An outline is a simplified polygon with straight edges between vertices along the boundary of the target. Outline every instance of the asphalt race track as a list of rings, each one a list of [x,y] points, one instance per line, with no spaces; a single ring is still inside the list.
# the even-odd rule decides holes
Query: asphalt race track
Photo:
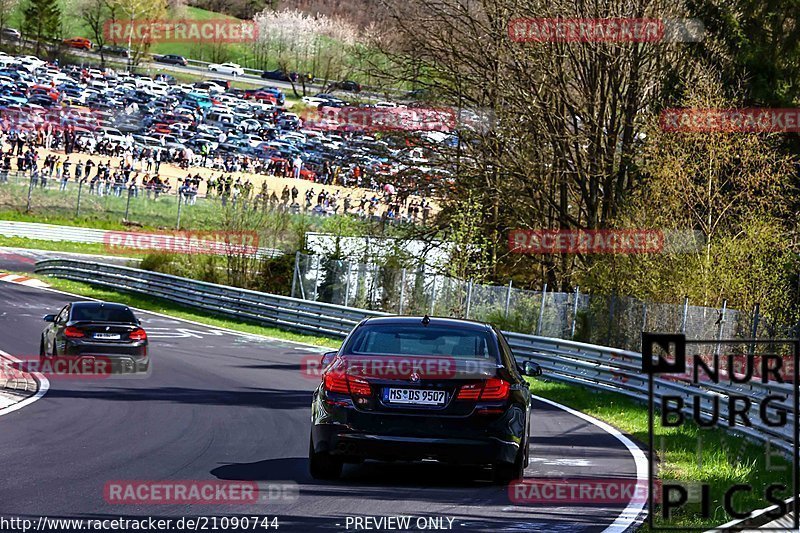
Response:
[[[301,358],[318,355],[322,349],[229,332],[139,312],[150,337],[155,369],[150,376],[140,378],[50,381],[50,389],[43,398],[19,410],[0,417],[0,516],[37,518],[41,516],[86,518],[277,515],[282,531],[345,531],[346,517],[410,515],[453,518],[453,531],[602,531],[615,521],[626,505],[513,505],[505,488],[489,484],[487,471],[431,463],[346,465],[342,481],[318,483],[307,474],[307,453],[310,428],[309,403],[316,382],[301,373]],[[526,476],[565,476],[636,479],[636,468],[630,452],[614,437],[590,423],[551,405],[536,401],[531,460]],[[251,480],[259,483],[296,482],[297,497],[291,500],[245,505],[131,505],[107,503],[104,498],[104,484],[119,480]],[[71,298],[63,294],[0,282],[0,350],[19,356],[37,356],[43,314],[56,311]]]

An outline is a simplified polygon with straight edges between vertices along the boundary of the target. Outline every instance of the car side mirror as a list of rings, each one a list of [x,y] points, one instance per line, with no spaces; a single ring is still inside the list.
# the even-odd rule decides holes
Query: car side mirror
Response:
[[[48,314],[43,317],[43,319],[44,321],[49,322],[55,322],[56,315],[54,314]]]
[[[338,353],[337,351],[331,351],[333,352],[328,352],[324,353],[321,359],[321,362],[322,368],[326,368],[334,359]]]
[[[534,362],[530,361],[526,361],[524,364],[524,374],[527,376],[533,377],[542,375],[542,370],[540,365]]]

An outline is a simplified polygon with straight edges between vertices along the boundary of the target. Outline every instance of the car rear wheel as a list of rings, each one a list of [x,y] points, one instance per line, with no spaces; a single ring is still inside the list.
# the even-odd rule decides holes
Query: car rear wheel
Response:
[[[40,344],[39,355],[40,361],[44,361],[46,357],[46,355],[44,339],[43,338],[40,340]]]
[[[327,452],[322,452],[318,453],[314,451],[313,438],[309,438],[309,470],[312,477],[316,479],[329,480],[339,479],[344,463]]]
[[[497,484],[505,485],[515,481],[520,481],[524,478],[524,474],[526,462],[527,450],[520,449],[514,462],[515,463],[502,463],[493,465],[493,474],[494,482]]]

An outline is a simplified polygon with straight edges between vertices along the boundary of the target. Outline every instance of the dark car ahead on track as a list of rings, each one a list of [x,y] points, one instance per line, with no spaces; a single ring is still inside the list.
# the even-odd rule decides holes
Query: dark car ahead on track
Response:
[[[506,341],[497,329],[488,324],[454,319],[419,317],[383,317],[364,320],[348,335],[339,351],[325,354],[321,362],[323,370],[321,383],[313,394],[309,465],[311,476],[322,479],[335,479],[341,474],[343,463],[358,463],[366,459],[415,461],[430,459],[447,463],[492,466],[496,482],[505,483],[521,478],[527,465],[531,395],[523,375],[540,375],[541,368],[531,361],[519,368]]]
[[[48,358],[69,357],[77,358],[102,356],[110,361],[115,372],[147,372],[150,368],[147,334],[131,309],[124,305],[104,302],[87,301],[70,303],[63,307],[59,313],[46,315],[43,320],[50,323],[42,332],[40,344],[40,356],[44,361]]]

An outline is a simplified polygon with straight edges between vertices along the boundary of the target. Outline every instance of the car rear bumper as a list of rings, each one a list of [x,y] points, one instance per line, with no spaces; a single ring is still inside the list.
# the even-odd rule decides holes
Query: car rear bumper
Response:
[[[315,424],[312,431],[315,452],[328,452],[335,455],[354,460],[370,459],[383,460],[405,460],[410,461],[430,459],[448,463],[483,465],[506,463],[513,463],[519,450],[519,443],[495,438],[420,437],[412,436],[402,436],[355,432],[339,424]]]
[[[147,343],[143,342],[127,344],[100,343],[78,340],[66,342],[64,355],[71,357],[88,358],[93,357],[107,361],[111,364],[111,374],[139,372],[147,372],[150,368],[150,360]]]

